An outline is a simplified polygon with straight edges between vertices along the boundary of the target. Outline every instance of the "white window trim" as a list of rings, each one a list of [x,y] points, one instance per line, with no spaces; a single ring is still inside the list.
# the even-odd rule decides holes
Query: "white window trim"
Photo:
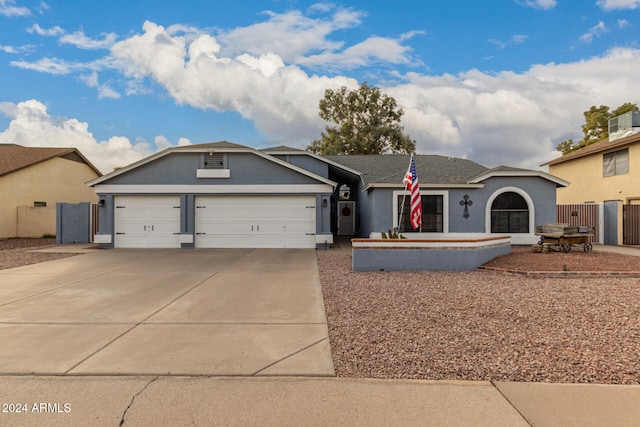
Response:
[[[491,233],[491,207],[495,199],[500,195],[506,192],[513,192],[519,194],[527,202],[529,213],[529,229],[528,233],[515,233],[511,234],[512,238],[512,243],[517,244],[530,243],[533,235],[535,241],[534,229],[535,231],[535,207],[533,200],[527,192],[517,187],[502,187],[494,192],[488,199],[485,208],[485,233],[490,234],[499,235],[504,233]]]
[[[443,229],[442,233],[449,233],[449,191],[441,190],[424,190],[420,189],[421,196],[430,195],[441,195],[443,198]],[[408,190],[404,191],[393,191],[392,203],[393,205],[393,227],[396,228],[398,227],[399,212],[397,202],[398,197],[402,196],[406,194],[406,197],[410,197],[410,194]]]

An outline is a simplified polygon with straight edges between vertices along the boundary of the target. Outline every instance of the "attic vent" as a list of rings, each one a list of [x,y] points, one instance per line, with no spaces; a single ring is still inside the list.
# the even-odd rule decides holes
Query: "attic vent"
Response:
[[[224,163],[224,153],[209,153],[204,155],[204,169],[223,169]]]

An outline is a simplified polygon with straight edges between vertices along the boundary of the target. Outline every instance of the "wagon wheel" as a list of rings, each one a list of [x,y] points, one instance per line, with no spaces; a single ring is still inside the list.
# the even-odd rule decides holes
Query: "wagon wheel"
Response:
[[[572,245],[570,244],[563,244],[562,246],[562,250],[566,253],[567,253],[571,252],[572,248]]]
[[[584,252],[591,252],[592,250],[592,244],[590,243],[588,243],[584,245]]]

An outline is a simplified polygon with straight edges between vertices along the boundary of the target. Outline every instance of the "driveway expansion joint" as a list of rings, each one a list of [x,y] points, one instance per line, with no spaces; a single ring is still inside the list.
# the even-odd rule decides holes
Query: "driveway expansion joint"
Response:
[[[514,404],[509,398],[509,397],[504,394],[496,384],[494,380],[491,380],[490,382],[492,386],[518,414],[522,419],[525,422],[530,426],[533,427],[533,425],[524,415]]]

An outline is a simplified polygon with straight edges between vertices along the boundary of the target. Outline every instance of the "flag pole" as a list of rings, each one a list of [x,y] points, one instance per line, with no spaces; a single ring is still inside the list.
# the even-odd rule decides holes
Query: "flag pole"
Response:
[[[397,232],[399,233],[402,225],[403,215],[404,208],[407,191],[407,186],[405,185],[402,201],[401,206],[400,215],[398,221],[398,228]]]
[[[412,162],[413,156],[413,154],[411,154],[409,168],[405,174],[405,177],[403,178],[404,190],[401,207],[399,220],[398,221],[398,232],[400,232],[400,229],[402,224],[403,218],[403,214],[405,203],[407,192],[407,190],[411,182],[410,171],[410,167]]]

